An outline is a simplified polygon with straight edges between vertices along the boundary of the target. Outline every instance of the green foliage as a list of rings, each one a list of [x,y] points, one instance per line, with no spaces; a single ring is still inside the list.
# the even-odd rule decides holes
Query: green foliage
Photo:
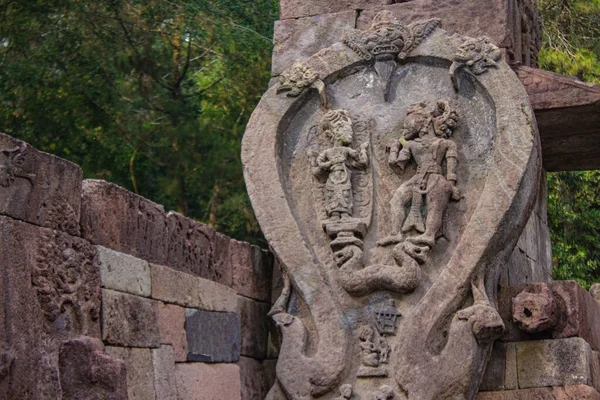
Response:
[[[277,14],[277,0],[232,1],[224,0],[103,0],[92,2],[80,0],[37,0],[20,1],[0,0],[0,127],[6,133],[29,142],[36,147],[68,159],[82,166],[85,176],[110,180],[181,213],[208,223],[223,232],[240,239],[256,242],[262,237],[245,192],[239,155],[241,138],[248,118],[269,80],[272,27]]]
[[[548,174],[549,197],[548,202],[549,223],[553,245],[553,274],[555,279],[574,279],[585,287],[600,280],[600,171],[574,171]],[[583,80],[600,84],[600,0],[540,0],[539,4],[544,22],[544,43],[538,60],[541,68],[564,74],[577,76]]]

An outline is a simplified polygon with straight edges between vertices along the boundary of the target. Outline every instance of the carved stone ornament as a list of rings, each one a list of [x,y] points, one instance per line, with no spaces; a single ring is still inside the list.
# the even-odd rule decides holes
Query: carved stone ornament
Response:
[[[304,64],[325,82],[328,104],[323,108],[318,91],[308,91],[297,97],[277,96],[277,87],[266,92],[249,122],[243,141],[242,156],[247,187],[260,225],[281,265],[284,287],[270,313],[282,335],[276,382],[266,399],[404,399],[413,400],[474,399],[493,343],[505,329],[496,307],[497,286],[501,269],[510,255],[532,209],[540,174],[539,139],[525,90],[509,66],[484,49],[487,58],[495,62],[495,73],[478,74],[468,68],[454,68],[455,90],[449,71],[468,40],[441,30],[438,22],[415,23],[405,28],[387,14],[380,14],[369,32],[351,31],[344,39],[307,60]],[[388,96],[382,100],[377,59],[395,62],[387,83]]]
[[[27,180],[32,186],[36,175],[23,171],[22,167],[25,160],[26,152],[27,151],[18,146],[13,148],[5,148],[0,151],[0,187],[9,187],[14,183],[15,179],[21,178]]]
[[[324,107],[326,103],[324,83],[319,79],[319,75],[309,68],[304,65],[298,60],[296,60],[291,68],[281,73],[279,85],[277,89],[277,93],[286,92],[288,97],[298,97],[306,88],[315,87],[321,96],[321,100]]]
[[[458,90],[456,79],[456,70],[463,67],[467,67],[470,72],[477,75],[480,75],[486,72],[491,68],[496,68],[498,62],[502,56],[500,49],[492,43],[489,38],[485,37],[479,39],[467,38],[459,48],[454,58],[454,62],[450,69],[451,78],[456,89]]]

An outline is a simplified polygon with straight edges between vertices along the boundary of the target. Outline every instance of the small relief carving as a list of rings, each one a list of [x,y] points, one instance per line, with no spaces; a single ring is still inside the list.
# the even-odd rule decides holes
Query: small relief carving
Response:
[[[99,317],[100,297],[100,279],[95,248],[88,243],[56,231],[49,231],[42,236],[40,247],[37,253],[35,266],[32,272],[32,284],[36,291],[41,308],[47,320],[57,329],[86,334],[91,330],[90,321],[97,321]]]
[[[397,66],[397,60],[402,61],[427,37],[440,25],[440,19],[432,19],[416,22],[407,26],[403,25],[388,11],[382,11],[376,15],[370,28],[366,32],[355,29],[347,30],[342,37],[343,42],[365,60],[375,59],[375,69],[382,82],[382,87],[385,101],[387,101],[391,76]]]
[[[392,387],[391,387],[387,385],[381,385],[375,392],[370,395],[369,400],[391,400],[395,398],[396,394]]]
[[[352,398],[353,398],[353,386],[349,384],[344,384],[339,387],[340,396],[335,398],[334,400],[348,400]]]
[[[396,322],[399,316],[401,316],[400,312],[396,309],[394,299],[390,299],[376,305],[373,311],[375,321],[375,325],[380,335],[394,335],[396,330]]]
[[[461,68],[467,67],[470,72],[476,75],[480,75],[486,72],[490,68],[497,68],[497,62],[501,59],[502,54],[499,48],[492,43],[489,38],[485,37],[480,39],[469,38],[459,47],[450,70],[450,74],[454,87],[458,90],[456,75],[456,71]]]
[[[48,208],[46,218],[43,225],[49,228],[55,229],[72,234],[79,234],[79,228],[77,214],[65,198],[59,196],[53,199]],[[45,202],[43,206],[48,206]]]
[[[375,328],[370,325],[364,325],[359,328],[358,333],[359,344],[361,351],[361,360],[362,364],[357,375],[359,377],[385,377],[389,375],[387,369],[382,367],[381,364],[387,364],[391,349],[385,338],[379,335]]]
[[[416,174],[397,189],[390,203],[391,234],[377,242],[381,246],[403,243],[403,252],[421,264],[426,261],[428,252],[435,243],[436,234],[440,230],[444,213],[450,199],[458,201],[462,198],[457,185],[456,169],[458,162],[457,146],[450,138],[458,122],[458,115],[446,101],[439,100],[414,104],[408,110],[400,140],[396,141],[391,145],[388,162],[391,169],[402,177],[406,165],[413,159],[417,166]],[[416,233],[416,236],[404,236]]]
[[[34,174],[26,173],[22,168],[27,150],[19,146],[16,147],[2,150],[1,153],[2,154],[0,164],[0,186],[5,187],[10,187],[14,182],[18,178],[26,179],[33,186],[33,179],[37,176]]]
[[[281,73],[280,78],[279,86],[277,89],[277,93],[287,92],[287,97],[297,97],[307,88],[312,86],[316,88],[320,94],[322,106],[326,108],[326,102],[325,85],[320,79],[318,74],[308,67],[303,64],[298,60],[296,60],[291,68]]]

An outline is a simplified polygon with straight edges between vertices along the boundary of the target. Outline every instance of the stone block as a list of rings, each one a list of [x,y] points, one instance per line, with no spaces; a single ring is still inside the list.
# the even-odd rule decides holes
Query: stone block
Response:
[[[161,345],[160,349],[152,349],[152,356],[154,371],[154,387],[156,395],[156,399],[165,400],[177,400],[177,391],[175,379],[175,360],[172,346],[168,345]]]
[[[233,240],[222,234],[217,232],[215,235],[215,240],[212,264],[208,275],[203,277],[229,287],[232,287],[233,271],[230,248],[230,242]]]
[[[233,271],[233,283],[232,288],[242,295],[256,300],[268,302],[270,301],[273,271],[273,258],[272,254],[248,243],[232,240],[230,246]]]
[[[238,364],[240,369],[241,395],[242,400],[264,399],[266,396],[269,389],[263,366],[260,362],[254,359],[241,356]]]
[[[167,223],[164,208],[142,197],[109,182],[98,180],[84,180],[82,187],[81,228],[84,237],[93,243],[120,252],[126,253],[150,262],[164,264],[167,258]]]
[[[187,309],[185,326],[187,338],[187,361],[198,362],[218,363],[223,362],[237,362],[240,356],[240,322],[236,314],[224,312],[215,312]]]
[[[241,395],[240,374],[239,367],[234,364],[215,364],[193,363],[179,363],[175,365],[175,373],[179,400],[195,400],[199,399],[208,400],[241,400]]]
[[[0,133],[0,215],[4,215],[36,225],[55,229],[76,236],[80,234],[79,223],[81,200],[80,196],[82,177],[82,171],[80,167],[70,162],[52,155],[39,151],[26,143]]]
[[[212,229],[203,224],[183,216],[175,212],[169,212],[167,215],[168,233],[168,256],[165,264],[177,269],[198,276],[207,276],[209,270],[212,263],[216,232]]]
[[[148,297],[151,295],[151,282],[149,265],[146,261],[97,245],[101,274],[102,287],[141,296]]]
[[[102,289],[102,339],[108,344],[121,346],[142,347],[146,347],[155,348],[160,346],[160,336],[158,324],[158,305],[156,301],[128,294],[118,292],[107,289]]]
[[[238,315],[240,316],[241,330],[241,355],[259,359],[261,360],[267,358],[267,348],[269,332],[268,323],[270,319],[267,315],[270,309],[270,304],[259,302],[246,298],[242,296],[238,296]]]
[[[274,264],[272,277],[271,298],[271,303],[274,304],[277,300],[281,294],[284,286],[284,282],[281,270],[280,262],[274,256]]]
[[[97,399],[116,400],[128,400],[127,383],[127,371],[125,363],[119,358],[112,357],[108,355],[102,342],[98,339],[85,336],[81,336],[64,342],[61,347],[59,356],[60,380],[63,400]],[[56,397],[59,393],[53,393]]]
[[[600,284],[598,283],[596,283],[591,286],[589,290],[590,295],[592,296],[597,303],[600,303]]]
[[[269,389],[275,384],[276,378],[276,368],[277,360],[273,359],[269,359],[267,360],[263,360],[262,362],[263,368],[265,375],[266,382]]]
[[[506,350],[505,373],[504,389],[507,390],[517,389],[518,387],[517,362],[516,345],[515,343],[507,343],[505,348]]]
[[[152,297],[158,300],[183,306],[213,311],[234,312],[236,309],[236,293],[233,289],[209,280],[193,276],[187,273],[182,272],[169,267],[151,264],[152,288]]]
[[[172,346],[175,360],[177,362],[185,362],[187,359],[187,341],[185,327],[185,308],[176,305],[166,304],[158,301],[158,320],[161,344],[167,344]]]
[[[446,31],[476,38],[486,36],[499,47],[507,49],[510,60],[516,60],[526,65],[534,65],[541,42],[541,27],[539,13],[535,7],[525,7],[527,2],[520,2],[520,7],[515,8],[514,3],[500,0],[481,2],[461,1],[457,0],[447,1],[442,4],[437,0],[413,0],[375,7],[366,8],[360,13],[357,23],[358,29],[368,29],[377,13],[383,10],[388,10],[404,24],[409,24],[416,21],[437,18],[442,20],[442,28]]]
[[[122,359],[125,363],[127,371],[127,382],[128,400],[145,400],[157,398],[154,385],[154,370],[152,353],[152,349],[138,348],[130,348],[106,346],[107,353],[114,357]]]
[[[0,398],[15,399],[28,399],[34,387],[39,393],[56,391],[60,385],[57,361],[60,344],[66,340],[82,335],[100,338],[100,275],[95,247],[83,239],[58,231],[40,227],[4,216],[0,216],[0,289],[3,297],[0,315],[0,375],[5,375],[4,379],[0,378]]]
[[[553,386],[586,385],[591,386],[593,382],[591,367],[592,353],[590,346],[581,338],[561,339],[520,342],[516,344],[519,388],[531,388]]]
[[[292,66],[295,60],[304,61],[320,50],[328,47],[341,40],[344,31],[354,28],[357,13],[353,10],[330,15],[318,15],[296,19],[287,19],[275,22],[274,33],[274,42],[272,64],[272,75],[277,76]],[[295,2],[300,5],[305,2]]]
[[[498,296],[499,310],[506,327],[502,340],[507,342],[553,338],[559,338],[580,337],[590,344],[593,350],[600,351],[600,336],[596,334],[600,329],[600,306],[594,300],[590,294],[582,288],[574,281],[551,281],[553,282],[511,286],[507,288],[501,288]],[[521,291],[540,292],[539,286],[547,285],[551,290],[557,300],[558,310],[558,321],[553,328],[539,333],[531,334],[521,331],[513,321],[512,310],[513,298],[517,296]]]
[[[299,18],[314,15],[336,13],[351,10],[363,10],[369,8],[376,7],[392,3],[394,0],[346,0],[324,1],[310,0],[306,1],[280,0],[280,19]]]
[[[496,341],[493,346],[492,352],[489,360],[487,364],[485,373],[479,389],[481,391],[486,391],[503,390],[504,388],[506,365],[506,344],[498,341]]]
[[[583,385],[575,385],[577,386],[555,387],[526,389],[492,392],[482,392],[477,395],[476,400],[576,400],[600,400],[600,394],[594,388]]]

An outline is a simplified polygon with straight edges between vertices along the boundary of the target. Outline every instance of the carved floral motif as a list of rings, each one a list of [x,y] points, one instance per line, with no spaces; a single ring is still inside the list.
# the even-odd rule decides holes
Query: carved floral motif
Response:
[[[47,320],[51,323],[62,317],[65,317],[65,324],[70,330],[85,334],[91,329],[90,322],[98,320],[100,309],[100,278],[96,252],[94,246],[80,239],[55,231],[48,231],[43,234],[37,254],[34,268],[32,272],[32,284],[36,291],[39,303]]]
[[[287,92],[287,97],[298,97],[306,88],[315,87],[318,91],[321,97],[321,102],[324,107],[326,106],[326,102],[325,85],[320,79],[318,74],[308,67],[303,64],[298,60],[296,60],[291,68],[281,73],[280,78],[279,86],[277,89],[277,93]]]
[[[486,72],[491,68],[497,68],[497,63],[502,58],[502,54],[499,48],[492,43],[489,38],[485,37],[477,39],[469,38],[461,45],[460,45],[454,58],[454,61],[450,69],[450,75],[455,88],[457,88],[456,75],[456,71],[463,67],[467,67],[470,72],[476,75],[480,75]]]
[[[9,187],[14,183],[15,179],[20,178],[28,180],[33,186],[33,180],[37,175],[23,171],[22,167],[25,160],[25,156],[27,151],[18,146],[16,147],[1,150],[0,173],[0,186],[5,187]]]

